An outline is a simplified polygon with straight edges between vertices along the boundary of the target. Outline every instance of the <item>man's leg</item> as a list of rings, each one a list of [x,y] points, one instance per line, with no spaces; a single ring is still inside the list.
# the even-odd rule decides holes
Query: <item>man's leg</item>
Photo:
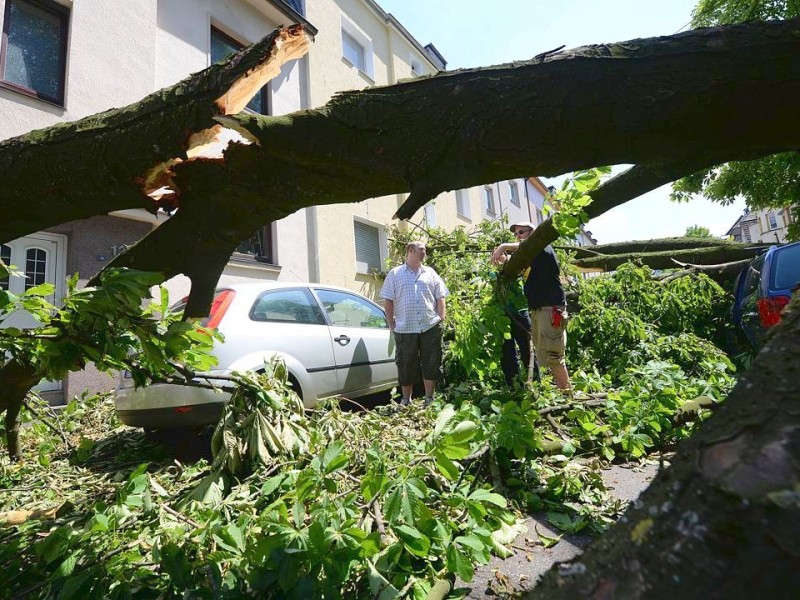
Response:
[[[562,390],[567,391],[571,390],[571,384],[567,369],[565,365],[550,366],[550,369],[557,387]]]
[[[394,333],[395,339],[395,359],[398,369],[399,381],[402,395],[401,404],[408,404],[412,398],[414,383],[419,380],[420,375],[419,356],[419,334],[402,334]]]
[[[420,335],[420,359],[426,402],[431,402],[436,383],[441,376],[442,364],[442,338],[443,326],[441,322]]]
[[[501,362],[501,366],[507,386],[511,386],[518,375],[519,371],[519,366],[515,340],[513,336],[512,338],[504,340],[502,347]],[[514,326],[512,322],[512,333]]]

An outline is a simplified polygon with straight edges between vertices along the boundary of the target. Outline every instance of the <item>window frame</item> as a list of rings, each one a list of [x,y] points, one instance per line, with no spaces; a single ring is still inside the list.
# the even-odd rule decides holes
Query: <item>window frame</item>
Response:
[[[341,53],[343,62],[351,67],[356,69],[359,73],[368,78],[370,82],[374,82],[374,50],[371,38],[343,13],[341,13],[340,21],[341,25],[340,29]],[[363,51],[364,65],[362,68],[354,64],[345,56],[344,49],[344,36],[345,34],[353,40]]]
[[[354,327],[366,329],[379,329],[388,330],[389,326],[384,309],[376,303],[353,292],[342,290],[323,287],[314,287],[312,290],[322,311],[328,325],[332,327]],[[380,316],[383,320],[383,324],[379,326],[347,324],[338,323],[334,322],[325,301],[321,295],[326,293],[337,294],[343,297],[335,303],[351,301],[369,308],[371,313],[378,313],[374,316]]]
[[[269,222],[254,232],[252,236],[242,241],[231,256],[232,259],[242,261],[252,261],[277,266],[275,259],[274,237],[272,229],[273,222]],[[263,234],[262,254],[258,255],[240,251],[239,247],[248,242],[254,237],[258,236],[259,234]]]
[[[354,267],[356,275],[371,275],[377,272],[383,271],[383,266],[387,257],[387,249],[388,241],[385,227],[379,224],[354,216],[353,221],[353,239],[354,261]],[[370,227],[376,230],[378,234],[378,251],[379,263],[377,267],[373,269],[368,265],[366,270],[359,267],[358,252],[358,247],[356,237],[356,223],[366,227]]]
[[[486,215],[492,216],[496,216],[496,205],[495,200],[494,191],[491,186],[487,186],[489,185],[483,187],[484,193],[484,210]]]
[[[249,320],[256,323],[275,323],[297,325],[327,326],[327,319],[325,311],[309,288],[299,286],[266,290],[260,293],[253,302],[248,313]],[[255,318],[256,308],[261,300],[267,296],[280,294],[288,292],[301,292],[316,316],[316,322],[304,321],[290,321],[281,319],[259,318]]]
[[[413,53],[410,57],[410,68],[412,77],[420,77],[424,75],[423,70],[422,61],[417,58]]]
[[[211,45],[213,36],[217,35],[230,45],[236,47],[236,52],[241,50],[249,44],[243,42],[229,34],[213,22],[211,22],[209,30],[209,66],[214,63],[211,54]],[[272,111],[269,92],[271,84],[269,82],[262,87],[258,93],[261,97],[261,102],[262,112],[257,112],[245,105],[245,110],[253,114],[259,114],[267,116],[271,115]]]
[[[469,193],[467,189],[459,189],[455,191],[456,205],[456,210],[457,216],[471,221],[471,211]]]
[[[434,228],[437,226],[436,219],[435,202],[431,201],[424,205],[424,217],[427,228]]]
[[[4,11],[0,45],[0,87],[62,108],[65,107],[67,76],[67,58],[70,17],[71,12],[69,8],[51,0],[6,0]],[[5,79],[6,65],[7,61],[9,28],[11,24],[10,15],[12,1],[23,4],[28,4],[57,17],[60,23],[61,42],[59,52],[59,97],[48,97],[31,88]]]
[[[767,215],[767,223],[771,232],[779,228],[777,219],[777,215],[773,212],[769,212]]]
[[[508,181],[510,201],[514,206],[520,207],[521,205],[519,190],[519,187],[516,181]]]

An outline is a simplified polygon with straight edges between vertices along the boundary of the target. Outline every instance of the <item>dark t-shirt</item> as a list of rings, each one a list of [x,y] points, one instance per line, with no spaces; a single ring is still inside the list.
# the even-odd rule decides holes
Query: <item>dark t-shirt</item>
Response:
[[[524,283],[524,292],[530,309],[536,309],[548,306],[566,306],[565,292],[559,278],[560,270],[553,248],[549,245],[534,258],[530,265],[530,270]]]

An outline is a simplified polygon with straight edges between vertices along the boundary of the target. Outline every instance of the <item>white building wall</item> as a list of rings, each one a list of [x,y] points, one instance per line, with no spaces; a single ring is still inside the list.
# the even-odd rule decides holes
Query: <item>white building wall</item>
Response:
[[[75,2],[61,2],[71,8],[67,53],[65,106],[61,107],[5,89],[0,88],[0,140],[20,135],[35,129],[47,127],[63,121],[73,121],[111,108],[123,106],[141,98],[153,91],[156,54],[156,0],[139,0],[135,2],[109,2],[105,0],[82,0]],[[0,0],[0,28],[5,14],[5,0]]]

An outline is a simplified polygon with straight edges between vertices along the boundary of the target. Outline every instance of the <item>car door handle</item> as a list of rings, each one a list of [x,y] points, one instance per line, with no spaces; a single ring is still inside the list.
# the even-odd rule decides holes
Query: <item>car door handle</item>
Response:
[[[343,335],[335,337],[334,341],[338,342],[340,345],[345,346],[350,343],[350,339],[348,336],[343,334]]]

